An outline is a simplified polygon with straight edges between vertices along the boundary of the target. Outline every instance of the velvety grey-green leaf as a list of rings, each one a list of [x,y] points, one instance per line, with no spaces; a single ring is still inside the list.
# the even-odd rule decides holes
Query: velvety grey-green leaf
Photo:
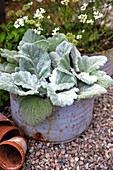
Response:
[[[63,41],[56,49],[56,53],[61,57],[57,64],[58,66],[58,68],[60,71],[65,73],[71,75],[70,70],[70,61],[69,54],[72,48],[72,44],[66,41]]]
[[[5,68],[5,72],[10,73],[16,72],[15,71],[15,67],[16,69],[17,65],[18,64],[8,63]]]
[[[39,90],[29,89],[27,91],[23,91],[25,90],[21,87],[20,86],[20,85],[15,84],[14,80],[14,76],[13,75],[15,74],[11,73],[13,74],[5,73],[0,73],[0,88],[1,90],[5,90],[11,93],[14,93],[19,95],[22,96],[31,95],[40,93],[37,91]]]
[[[97,85],[98,84],[102,86],[102,87],[107,88],[111,86],[112,84],[113,86],[113,79],[108,75],[106,75],[106,73],[102,71],[96,71],[92,72],[92,75],[94,75],[98,77]]]
[[[78,58],[78,65],[80,72],[87,72],[91,73],[93,71],[97,69],[99,69],[99,67],[104,65],[106,63],[107,59],[107,57],[103,56],[94,56],[90,57],[86,56],[82,56],[81,58]]]
[[[71,70],[70,63],[69,54],[65,54],[63,57],[63,58],[60,59],[58,63],[58,70],[67,74],[72,75],[70,71]]]
[[[55,91],[57,90],[61,90],[60,91],[65,89],[69,89],[73,87],[73,86],[77,84],[76,78],[75,80],[74,77],[70,75],[59,71],[60,70],[54,69],[52,74],[50,78],[49,77],[50,83],[50,84]]]
[[[56,49],[56,53],[61,57],[62,57],[66,54],[69,54],[71,51],[72,47],[72,43],[65,41],[64,41],[58,45]]]
[[[22,47],[24,43],[30,43],[31,44],[36,42],[37,41],[47,39],[42,35],[35,34],[34,30],[33,32],[32,29],[30,29],[26,31],[22,39],[19,44],[18,49],[21,50],[21,46]]]
[[[12,74],[5,73],[1,73],[0,76],[0,88],[1,90],[5,90],[11,93],[13,93],[17,94],[21,96],[31,95],[36,94],[38,94],[37,90],[34,94],[34,90],[29,90],[25,92],[22,88],[17,86],[14,82],[14,78],[13,78]]]
[[[20,69],[24,71],[24,70],[28,71],[32,74],[35,74],[38,78],[38,79],[42,78],[46,78],[50,75],[51,69],[51,61],[47,52],[44,53],[41,49],[37,47],[33,44],[31,44],[25,43],[22,47],[20,53],[19,51],[18,57],[22,59],[19,62]]]
[[[55,68],[58,66],[58,63],[60,59],[60,57],[56,52],[52,52],[49,54],[51,61],[52,67]]]
[[[34,68],[33,62],[30,58],[26,57],[23,53],[23,55],[19,54],[18,56],[15,56],[19,58],[19,67],[16,67],[15,70],[16,72],[21,71],[27,71],[31,73],[32,74],[37,74],[36,70]]]
[[[22,86],[22,88],[24,88],[34,90],[34,93],[36,93],[36,90],[38,94],[38,89],[41,85],[40,81],[38,80],[36,75],[33,74],[32,76],[29,72],[25,71],[19,71],[21,72],[16,72],[12,74],[12,75],[14,79],[14,84],[16,84],[18,86]]]
[[[7,64],[7,62],[3,62],[5,63],[0,63],[0,72],[5,72],[5,68]]]
[[[107,92],[106,89],[98,84],[94,84],[90,86],[86,85],[85,85],[80,88],[78,87],[80,90],[78,94],[78,100],[82,98],[88,98],[98,95],[102,94]]]
[[[62,42],[65,40],[66,42],[65,34],[60,33],[54,36],[50,37],[47,39],[50,45],[48,50],[49,52],[56,51],[56,47]]]
[[[49,116],[52,112],[53,106],[49,98],[44,99],[37,96],[27,96],[25,97],[19,97],[18,102],[19,100],[19,109],[22,113],[31,126],[36,126],[38,125],[45,120],[47,116]]]
[[[41,54],[39,58],[39,60],[37,64],[37,69],[38,75],[40,79],[43,78],[48,78],[50,76],[51,70],[51,61],[49,57],[49,55],[46,51],[45,53]]]
[[[37,47],[42,49],[44,52],[47,51],[48,47],[49,49],[49,42],[46,40],[40,40],[38,41],[37,41],[34,43]]]
[[[95,83],[95,81],[96,83],[98,79],[97,76],[93,75],[89,75],[89,73],[81,72],[83,73],[77,74],[76,73],[76,77],[83,82],[84,82],[89,85],[91,85]]]
[[[74,100],[77,99],[77,96],[76,92],[80,91],[76,88],[74,88],[64,92],[58,92],[60,93],[55,92],[53,88],[49,86],[48,85],[47,92],[48,96],[49,96],[51,101],[53,104],[54,105],[62,107],[64,107],[64,106],[73,104]]]
[[[18,52],[14,50],[11,51],[7,49],[6,50],[5,48],[1,54],[2,57],[6,58],[8,62],[13,63],[18,63],[18,58],[14,58],[16,57],[14,56],[18,54]]]
[[[79,72],[78,62],[78,58],[81,58],[81,54],[80,53],[75,46],[73,46],[71,51],[72,65],[75,71],[75,72]]]
[[[1,73],[0,76],[0,88],[1,90],[5,90],[11,92],[11,93],[15,93],[15,91],[18,91],[18,87],[13,83],[13,76],[12,78],[11,74],[7,73]]]

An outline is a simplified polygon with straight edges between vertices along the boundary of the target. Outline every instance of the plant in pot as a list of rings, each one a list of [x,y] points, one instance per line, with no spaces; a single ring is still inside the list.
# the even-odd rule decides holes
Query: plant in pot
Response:
[[[107,60],[106,56],[94,56],[90,57],[86,56],[87,55],[82,56],[75,46],[66,39],[65,34],[60,33],[51,37],[47,38],[41,35],[37,35],[31,28],[25,34],[20,42],[18,47],[18,51],[3,50],[2,57],[5,57],[7,61],[0,65],[1,70],[0,75],[0,89],[9,91],[10,95],[12,114],[13,119],[19,127],[23,129],[26,135],[35,139],[43,141],[50,141],[54,143],[67,142],[72,140],[78,135],[84,131],[89,125],[91,121],[92,116],[93,104],[94,96],[101,94],[106,93],[106,89],[113,84],[113,80],[104,72],[99,70],[99,67],[104,65]]]
[[[12,16],[12,22],[10,22],[6,25],[2,25],[3,31],[0,35],[0,42],[3,42],[4,48],[8,49],[13,50],[17,49],[19,42],[26,31],[26,30],[30,28],[34,30],[34,32],[38,34],[42,34],[47,37],[53,35],[55,35],[58,31],[65,34],[69,41],[76,45],[81,54],[94,55],[103,55],[107,56],[108,60],[106,64],[103,67],[99,68],[107,73],[107,74],[112,75],[113,73],[113,62],[111,62],[113,57],[113,29],[107,24],[111,22],[109,18],[110,12],[112,8],[112,0],[107,0],[106,2],[98,0],[85,0],[87,1],[81,0],[82,1],[76,0],[69,1],[65,0],[59,1],[53,0],[42,0],[36,1],[35,0],[27,4],[24,4],[22,9],[13,14],[12,10],[7,14]]]

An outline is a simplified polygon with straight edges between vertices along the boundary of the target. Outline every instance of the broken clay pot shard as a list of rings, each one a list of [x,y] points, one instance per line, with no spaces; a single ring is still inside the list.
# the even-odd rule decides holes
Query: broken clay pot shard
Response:
[[[16,170],[20,169],[23,164],[25,159],[25,155],[27,150],[27,144],[26,140],[22,137],[20,136],[16,136],[18,137],[14,137],[8,140],[1,143],[0,144],[0,166],[6,170]]]
[[[4,125],[13,126],[15,125],[14,122],[9,119],[1,113],[0,114],[0,125]]]
[[[2,142],[6,140],[8,140],[13,137],[17,136],[21,136],[24,137],[24,134],[22,130],[15,126],[12,126],[0,125],[0,142]]]

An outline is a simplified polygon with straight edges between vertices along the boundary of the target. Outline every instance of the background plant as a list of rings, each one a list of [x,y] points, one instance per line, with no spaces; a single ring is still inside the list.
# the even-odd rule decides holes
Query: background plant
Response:
[[[108,26],[106,26],[109,21],[108,17],[110,10],[112,7],[112,1],[108,1],[105,3],[104,1],[96,0],[85,1],[81,0],[82,1],[74,0],[35,0],[37,1],[30,2],[26,4],[23,4],[23,8],[19,10],[14,14],[13,11],[8,11],[8,15],[12,16],[12,22],[10,22],[6,25],[2,25],[4,32],[0,36],[0,42],[4,42],[4,48],[11,49],[16,49],[19,42],[24,34],[28,28],[34,29],[35,33],[45,35],[46,37],[57,34],[57,32],[61,32],[67,34],[67,39],[69,39],[72,43],[76,45],[81,52],[86,53],[96,52],[101,51],[105,48],[107,48],[111,41],[109,41],[113,38],[112,29]]]
[[[77,44],[75,43],[79,49],[80,50],[84,52],[82,53],[89,53],[98,51],[102,51],[105,44],[109,43],[108,42],[113,36],[112,37],[112,32],[110,27],[106,27],[106,24],[110,22],[108,18],[110,10],[112,7],[112,3],[98,0],[94,1],[93,0],[87,1],[81,1],[73,0],[69,1],[65,0],[59,1],[54,0],[54,1],[51,0],[52,2],[50,6],[50,2],[46,3],[46,7],[45,7],[47,10],[46,15],[47,13],[47,20],[49,15],[49,21],[47,21],[45,16],[45,18],[46,22],[43,23],[44,30],[45,30],[44,34],[46,34],[46,33],[50,35],[52,31],[55,27],[59,27],[59,32],[62,32],[69,35],[69,33],[75,36],[76,41],[77,39]],[[50,23],[48,27],[45,23]],[[101,43],[97,40],[99,40],[102,39]],[[42,7],[42,3],[38,4]],[[43,0],[40,2],[45,2]],[[109,36],[109,40],[108,39]]]
[[[18,46],[19,42],[22,38],[27,29],[32,28],[32,22],[29,23],[29,22],[25,24],[26,19],[27,20],[30,20],[33,12],[32,11],[33,7],[32,6],[32,2],[30,2],[26,4],[26,3],[23,4],[23,8],[14,12],[14,10],[10,10],[6,15],[8,15],[10,17],[10,21],[6,24],[2,24],[1,27],[3,31],[2,32],[1,34],[0,32],[0,47],[11,50],[13,50],[17,49],[17,44]]]

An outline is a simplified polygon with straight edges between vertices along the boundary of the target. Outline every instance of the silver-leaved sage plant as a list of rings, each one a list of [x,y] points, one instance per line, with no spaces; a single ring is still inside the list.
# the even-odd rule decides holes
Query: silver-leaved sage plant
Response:
[[[19,108],[20,110],[31,125],[34,126],[41,123],[45,118],[51,114],[53,109],[57,106],[63,107],[67,105],[72,105],[74,101],[79,101],[80,99],[89,98],[101,94],[106,93],[106,89],[113,84],[113,79],[104,72],[99,70],[100,66],[102,66],[106,63],[107,59],[105,56],[94,56],[90,57],[86,56],[87,55],[82,56],[75,46],[74,46],[66,39],[64,34],[61,33],[52,37],[46,38],[44,36],[35,34],[30,28],[25,34],[18,46],[18,51],[11,51],[4,49],[1,55],[6,58],[6,62],[0,64],[0,89],[5,90],[18,95]]]

